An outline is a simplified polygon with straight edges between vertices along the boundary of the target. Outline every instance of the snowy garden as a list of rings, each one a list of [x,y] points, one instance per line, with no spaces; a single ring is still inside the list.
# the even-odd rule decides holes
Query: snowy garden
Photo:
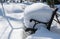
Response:
[[[29,1],[27,2],[27,1],[21,3],[12,3],[12,2],[10,3],[9,1],[5,3],[0,3],[0,39],[60,39],[60,17],[59,16],[60,16],[60,5],[55,5],[56,8],[58,8],[58,10],[57,9],[53,9],[49,7],[49,5],[47,5],[47,3],[41,3],[42,2],[34,3],[34,2],[29,2]],[[58,19],[56,18],[57,17],[57,15],[54,16],[52,16],[53,15],[53,13],[57,13],[58,14]],[[52,24],[51,25],[49,25],[51,22],[50,22],[52,17],[54,17],[54,19],[52,20]],[[50,31],[49,28],[47,28],[48,26],[50,27]],[[59,20],[57,21],[57,20]],[[55,10],[56,10],[56,11]],[[33,28],[33,29],[32,29]],[[30,30],[30,31],[29,31]]]

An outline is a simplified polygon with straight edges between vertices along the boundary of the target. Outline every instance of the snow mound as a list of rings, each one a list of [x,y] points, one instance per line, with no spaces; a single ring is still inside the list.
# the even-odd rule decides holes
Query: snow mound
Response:
[[[28,26],[32,27],[34,24],[34,22],[31,22],[30,24],[29,20],[32,19],[33,19],[44,22],[48,22],[50,20],[52,13],[52,11],[48,5],[41,3],[36,3],[34,4],[33,4],[27,7],[24,12],[24,22],[26,27],[30,27]]]
[[[26,6],[27,5],[21,4],[12,4],[14,3],[11,4],[7,5],[9,4],[4,4],[4,8],[6,12],[11,13],[19,13],[23,12]]]
[[[41,29],[36,31],[36,33],[31,35],[26,38],[27,39],[60,39],[60,35],[57,34],[49,31],[45,28],[43,27],[41,27]]]

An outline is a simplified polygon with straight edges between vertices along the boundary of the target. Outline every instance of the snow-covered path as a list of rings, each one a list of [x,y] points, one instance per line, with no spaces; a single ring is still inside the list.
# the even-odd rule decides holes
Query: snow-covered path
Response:
[[[6,16],[7,17],[3,17],[2,6],[0,4],[1,8],[0,6],[1,11],[0,9],[1,13],[0,11],[0,39],[23,39],[22,35],[23,33],[21,32],[25,32],[24,31],[23,27],[24,29],[23,22],[23,18],[24,14],[23,11],[25,7],[22,3],[21,5],[19,4],[15,4],[17,5],[9,4],[11,5],[4,4],[4,6],[3,4],[4,8]],[[21,9],[21,7],[22,7],[22,8]],[[20,11],[20,12],[19,13],[19,11]],[[8,19],[8,20],[7,21],[7,19]]]

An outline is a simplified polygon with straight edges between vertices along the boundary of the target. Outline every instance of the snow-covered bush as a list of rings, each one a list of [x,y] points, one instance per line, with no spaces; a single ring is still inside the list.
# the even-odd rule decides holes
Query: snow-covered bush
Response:
[[[24,12],[24,22],[26,27],[28,27],[32,28],[34,24],[34,22],[30,22],[30,19],[33,19],[44,22],[48,22],[50,19],[52,15],[52,11],[48,5],[41,3],[37,3],[33,4],[27,7]],[[42,24],[38,24],[40,25],[36,25],[38,26],[42,26]]]

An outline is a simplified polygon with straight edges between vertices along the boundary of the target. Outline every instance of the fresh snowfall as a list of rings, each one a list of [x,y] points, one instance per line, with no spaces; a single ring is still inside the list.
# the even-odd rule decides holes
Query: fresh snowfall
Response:
[[[29,3],[26,2],[24,3],[5,3],[1,4],[0,2],[0,39],[60,39],[60,24],[55,21],[53,21],[51,26],[50,31],[46,28],[47,26],[46,25],[41,23],[37,24],[35,28],[37,28],[36,32],[32,34],[29,33],[31,32],[26,32],[25,29],[28,28],[33,28],[33,26],[35,22],[34,21],[30,22],[30,19],[34,19],[42,22],[48,22],[50,20],[53,13],[52,14],[53,10],[45,3],[35,3],[27,2]],[[60,5],[54,5],[57,7],[60,9]],[[56,11],[59,13],[60,13],[60,10]],[[60,20],[60,17],[58,17],[59,18]]]

